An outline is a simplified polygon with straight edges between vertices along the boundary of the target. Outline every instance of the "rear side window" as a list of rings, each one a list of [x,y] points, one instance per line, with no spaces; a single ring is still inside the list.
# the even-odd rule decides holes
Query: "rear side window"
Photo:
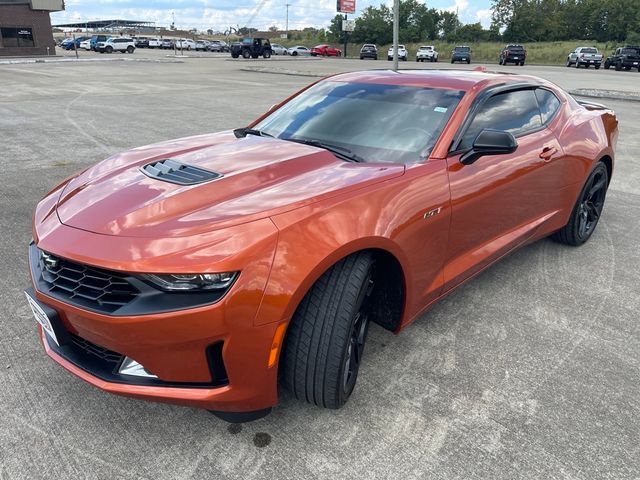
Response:
[[[534,92],[538,102],[541,115],[541,119],[543,124],[547,124],[554,116],[558,110],[560,106],[560,102],[558,99],[551,91],[543,89],[538,89]]]
[[[464,149],[470,148],[478,134],[485,128],[507,131],[517,136],[538,128],[542,126],[542,122],[540,112],[534,90],[519,90],[498,94],[490,98],[481,106],[464,135],[459,148]]]

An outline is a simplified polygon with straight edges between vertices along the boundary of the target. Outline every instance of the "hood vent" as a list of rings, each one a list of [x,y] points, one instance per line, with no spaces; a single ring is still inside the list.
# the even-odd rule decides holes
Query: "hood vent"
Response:
[[[181,185],[193,185],[213,180],[224,176],[219,173],[213,172],[197,167],[185,164],[172,159],[166,159],[159,161],[150,163],[140,168],[141,172],[149,177],[159,180]]]

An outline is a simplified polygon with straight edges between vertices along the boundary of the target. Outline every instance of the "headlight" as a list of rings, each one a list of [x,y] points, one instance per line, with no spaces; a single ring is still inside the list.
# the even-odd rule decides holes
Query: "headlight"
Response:
[[[146,274],[141,276],[156,286],[163,290],[172,291],[199,291],[220,290],[229,288],[238,276],[239,272],[226,272],[222,273],[186,274]]]

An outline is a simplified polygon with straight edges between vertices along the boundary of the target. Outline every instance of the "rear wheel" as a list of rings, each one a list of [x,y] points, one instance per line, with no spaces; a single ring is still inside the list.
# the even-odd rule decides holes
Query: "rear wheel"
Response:
[[[263,54],[263,58],[268,59],[271,57],[271,52],[269,51],[265,51]]]
[[[577,246],[581,245],[587,241],[593,233],[599,220],[605,201],[608,184],[608,172],[606,166],[601,162],[599,162],[589,176],[585,184],[575,205],[570,218],[566,226],[552,235],[552,238],[557,241],[568,245]]]
[[[242,55],[244,59],[248,59],[252,56],[251,55],[249,51],[249,50],[244,49],[246,50],[243,50]]]
[[[126,51],[130,54],[133,54],[134,50],[134,47],[132,46],[128,46]]]
[[[364,349],[369,323],[369,301],[373,288],[373,255],[368,252],[359,252],[340,261],[322,275],[303,299],[290,324],[283,352],[282,378],[285,386],[297,398],[322,407],[336,409],[344,405],[354,389]]]

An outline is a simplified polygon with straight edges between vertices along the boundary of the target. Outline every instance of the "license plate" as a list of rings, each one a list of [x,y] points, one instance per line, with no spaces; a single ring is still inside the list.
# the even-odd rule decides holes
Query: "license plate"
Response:
[[[467,59],[466,58],[462,58],[463,61]]]
[[[633,65],[638,65],[638,62],[634,62]]]
[[[25,292],[26,298],[36,320],[42,327],[49,336],[53,339],[55,343],[59,346],[59,342],[57,338],[54,330],[48,317],[42,308],[38,304],[30,295]]]
[[[594,63],[594,60],[590,60],[590,63]]]
[[[520,58],[516,56],[516,57],[513,58],[516,60],[518,60]]]

